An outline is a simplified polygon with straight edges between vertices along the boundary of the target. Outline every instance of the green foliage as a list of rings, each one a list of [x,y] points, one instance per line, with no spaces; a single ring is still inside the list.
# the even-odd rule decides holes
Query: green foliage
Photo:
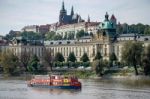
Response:
[[[29,32],[25,31],[21,33],[21,36],[26,39],[29,40],[41,40],[43,37],[41,33]]]
[[[94,60],[98,60],[102,59],[101,53],[98,51],[94,59]]]
[[[143,48],[142,43],[138,42],[134,42],[128,41],[130,42],[125,43],[123,48],[122,51],[122,60],[123,60],[130,65],[133,65],[134,66],[136,75],[138,75],[137,66],[138,65],[140,65],[141,61],[141,57],[143,50]]]
[[[69,33],[68,36],[68,38],[66,39],[70,40],[74,39],[74,33]]]
[[[80,60],[83,62],[88,62],[89,60],[87,53],[84,53]]]
[[[62,35],[58,34],[56,35],[54,35],[53,40],[62,40],[63,39]]]
[[[118,23],[116,30],[117,35],[118,34],[122,34],[123,30],[123,27],[119,24]]]
[[[63,67],[64,65],[64,63],[62,62],[56,61],[58,62],[54,62],[53,65],[55,67]]]
[[[15,37],[20,36],[20,32],[15,32],[17,31],[10,30],[9,34],[5,34],[7,35],[4,37],[6,40],[12,40],[14,36]]]
[[[150,35],[150,26],[146,26],[144,30],[144,34],[146,35]]]
[[[87,67],[91,66],[90,65],[90,62],[82,62],[82,66]]]
[[[34,54],[31,58],[30,62],[29,60],[28,71],[32,73],[37,73],[40,67],[39,60],[37,56],[35,55]]]
[[[68,57],[67,60],[68,61],[75,62],[76,60],[76,58],[74,52],[71,52]]]
[[[111,53],[109,59],[111,61],[116,61],[117,59],[116,55],[114,54],[116,53]]]
[[[140,24],[142,23],[127,25],[129,24],[126,23],[122,24],[118,24],[117,27],[117,31],[116,29],[117,33],[132,33],[145,34],[150,34],[150,26],[148,25]]]
[[[76,37],[78,39],[84,36],[90,35],[89,34],[84,32],[84,30],[79,30],[81,31],[77,32]]]
[[[12,51],[8,51],[6,52],[2,52],[0,56],[0,62],[2,66],[4,73],[4,74],[8,75],[12,75],[18,73],[19,71],[19,67],[20,69],[19,65],[19,61],[18,57],[11,52]]]
[[[45,38],[46,36],[46,40],[53,40],[54,37],[56,33],[53,31],[46,33]]]
[[[67,76],[73,75],[81,79],[82,77],[82,79],[87,78],[93,77],[92,78],[96,76],[95,72],[83,71],[68,71],[67,73],[66,71],[64,75],[69,75]]]
[[[56,52],[55,59],[56,62],[61,62],[65,61],[65,60],[62,54],[58,52],[57,54]]]

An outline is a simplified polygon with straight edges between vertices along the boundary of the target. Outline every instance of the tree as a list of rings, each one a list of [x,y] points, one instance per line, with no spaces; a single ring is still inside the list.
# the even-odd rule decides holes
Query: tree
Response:
[[[68,38],[66,39],[70,40],[74,39],[74,33],[69,33],[68,36]]]
[[[102,58],[101,60],[97,60],[93,61],[92,65],[92,69],[97,73],[95,74],[102,75],[103,75],[104,70],[103,67],[104,69],[104,64]]]
[[[110,65],[112,66],[114,61],[117,61],[117,58],[114,52],[112,53],[111,53],[109,57]]]
[[[19,69],[18,65],[19,67],[19,61],[18,57],[11,52],[12,51],[6,51],[8,52],[4,51],[6,52],[2,52],[0,56],[2,56],[0,58],[0,62],[2,66],[4,73],[4,74],[9,75],[15,74],[15,73],[19,72],[18,67]]]
[[[144,69],[144,71],[145,75],[149,75],[150,73],[150,46],[149,44],[147,48],[146,46],[146,51],[145,49],[144,54],[142,62]]]
[[[80,60],[83,62],[88,62],[89,60],[87,53],[84,53]]]
[[[75,62],[76,60],[76,56],[75,58],[74,52],[71,52],[68,57],[67,59],[68,61]]]
[[[60,62],[66,61],[65,60],[62,54],[58,52],[59,53],[56,53],[55,57],[55,61]]]
[[[62,40],[62,36],[59,34],[58,34],[54,36],[53,39],[54,40]]]
[[[94,59],[94,60],[98,60],[102,59],[101,53],[98,51]]]
[[[143,48],[142,43],[138,42],[134,42],[128,41],[130,42],[125,43],[122,50],[122,60],[123,60],[129,64],[134,66],[136,76],[137,74],[138,76],[137,64],[140,64],[141,60],[141,55],[143,51]]]
[[[150,34],[150,26],[146,26],[144,30],[144,34],[146,35]]]
[[[110,54],[110,59],[109,57],[110,61],[116,61],[117,59],[117,58],[114,52]]]
[[[53,31],[49,32],[44,36],[46,36],[46,40],[53,40],[54,37],[56,33]]]
[[[28,67],[28,71],[30,71],[32,73],[36,73],[37,72],[40,65],[39,64],[39,60],[37,56],[35,55],[33,55],[30,60],[29,63]]]
[[[122,34],[123,32],[123,28],[121,24],[119,22],[116,29],[116,33],[118,34]]]
[[[30,56],[31,57],[29,52],[25,52],[21,53],[20,61],[25,69],[26,72],[28,70],[27,67],[30,60]]]
[[[143,24],[139,23],[136,25],[137,33],[139,34],[143,34],[144,32],[145,26]]]
[[[123,31],[121,32],[125,33],[123,34],[128,33],[128,25],[129,24],[126,23],[122,24],[122,29]]]
[[[45,52],[43,56],[44,59],[46,63],[48,63],[49,66],[51,71],[52,71],[52,65],[53,57],[51,56],[51,52],[50,52],[47,50],[45,50]]]
[[[42,36],[43,38],[42,34],[34,32],[30,31],[32,32],[27,31],[25,31],[21,33],[21,36],[26,39],[29,40],[41,40]]]
[[[77,32],[76,37],[77,38],[79,39],[80,38],[84,36],[85,34],[84,30],[80,30],[82,31]]]

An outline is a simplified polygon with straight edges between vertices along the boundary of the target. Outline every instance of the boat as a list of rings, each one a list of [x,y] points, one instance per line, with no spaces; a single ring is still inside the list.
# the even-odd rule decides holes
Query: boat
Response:
[[[61,75],[37,75],[32,78],[34,79],[32,79],[27,83],[29,87],[35,87],[48,88],[52,88],[67,89],[81,89],[81,83],[82,82],[78,81],[78,78],[73,76],[71,78],[71,76],[69,77]]]

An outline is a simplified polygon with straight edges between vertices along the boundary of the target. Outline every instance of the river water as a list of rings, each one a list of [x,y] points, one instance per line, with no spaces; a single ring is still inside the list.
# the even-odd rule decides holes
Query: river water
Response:
[[[0,99],[150,99],[150,80],[140,80],[122,79],[116,79],[118,80],[110,79],[102,79],[98,80],[86,79],[82,79],[80,80],[82,83],[82,89],[80,90],[67,90],[53,89],[35,88],[27,87],[26,82],[27,81],[21,80],[0,80]]]

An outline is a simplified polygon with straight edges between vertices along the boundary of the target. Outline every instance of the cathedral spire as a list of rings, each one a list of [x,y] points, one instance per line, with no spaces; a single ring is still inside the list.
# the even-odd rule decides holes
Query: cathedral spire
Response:
[[[66,14],[67,16],[67,11],[65,10],[64,1],[62,3],[62,7],[60,11],[59,18],[59,22],[62,23],[63,22],[63,18]]]
[[[87,22],[90,22],[90,16],[88,14],[88,18]]]
[[[62,10],[65,10],[64,1],[62,3]]]
[[[75,15],[74,14],[74,9],[72,5],[71,12],[71,16]]]

